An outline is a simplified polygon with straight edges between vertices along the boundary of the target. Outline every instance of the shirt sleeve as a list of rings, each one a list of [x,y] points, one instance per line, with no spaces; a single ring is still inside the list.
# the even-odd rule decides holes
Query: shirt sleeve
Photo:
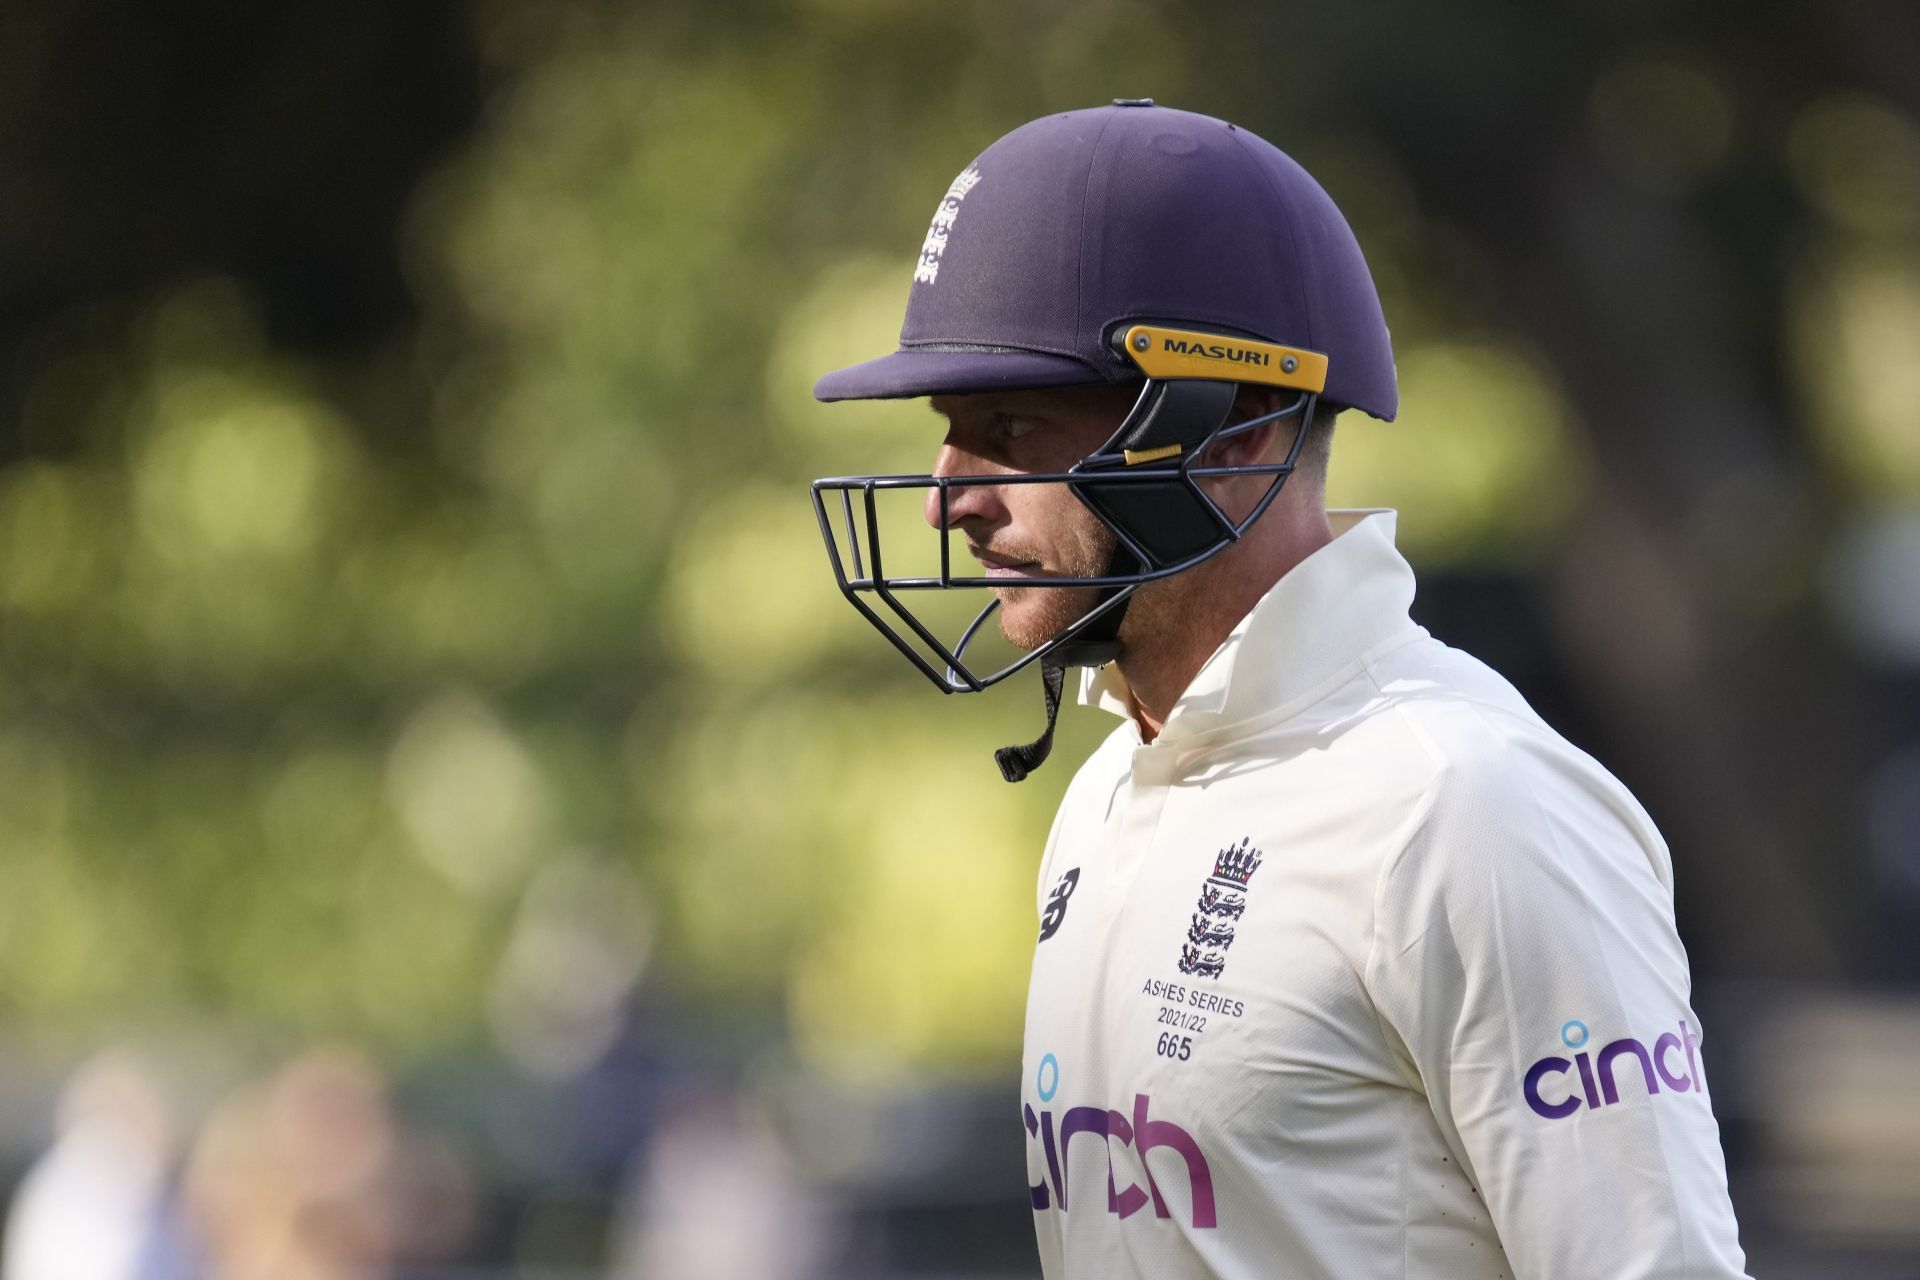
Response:
[[[1390,1045],[1411,1085],[1425,1094],[1444,1136],[1486,1204],[1518,1280],[1673,1280],[1746,1275],[1707,1081],[1700,1023],[1691,1008],[1688,964],[1675,928],[1667,851],[1644,812],[1610,776],[1570,748],[1483,724],[1467,748],[1444,756],[1397,854],[1382,867],[1367,978]]]

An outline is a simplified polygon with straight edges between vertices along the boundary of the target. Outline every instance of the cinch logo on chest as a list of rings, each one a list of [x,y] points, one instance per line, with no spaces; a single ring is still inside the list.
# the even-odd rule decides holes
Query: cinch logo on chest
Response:
[[[1182,947],[1178,968],[1184,974],[1208,978],[1219,977],[1223,972],[1229,948],[1235,936],[1234,925],[1245,910],[1249,882],[1262,863],[1262,851],[1251,847],[1249,837],[1218,852],[1212,874],[1205,880]]]
[[[1092,1135],[1101,1139],[1107,1167],[1106,1210],[1124,1220],[1151,1203],[1158,1218],[1170,1218],[1171,1212],[1146,1155],[1158,1147],[1178,1153],[1188,1175],[1192,1225],[1197,1229],[1215,1228],[1218,1221],[1210,1168],[1195,1139],[1174,1122],[1150,1119],[1150,1095],[1135,1094],[1131,1117],[1117,1109],[1095,1106],[1068,1107],[1056,1131],[1054,1112],[1023,1103],[1023,1119],[1029,1138],[1041,1140],[1048,1180],[1030,1186],[1030,1201],[1034,1211],[1068,1211],[1069,1161],[1075,1136]],[[1133,1150],[1145,1175],[1146,1188],[1131,1182],[1123,1191],[1117,1185],[1111,1141]],[[1059,1089],[1061,1073],[1057,1057],[1048,1053],[1042,1060],[1036,1082],[1040,1102],[1051,1102]]]

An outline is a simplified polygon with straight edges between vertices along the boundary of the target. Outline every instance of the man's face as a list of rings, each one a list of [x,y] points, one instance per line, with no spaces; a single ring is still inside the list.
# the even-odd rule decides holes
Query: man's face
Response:
[[[1002,630],[1011,643],[1028,651],[1052,638],[1094,606],[1095,589],[1014,586],[1023,577],[1094,577],[1106,571],[1115,543],[1114,535],[1062,484],[961,486],[949,490],[948,523],[963,533],[970,551],[985,568],[985,575],[1010,584],[995,587]],[[939,476],[1006,475],[1065,471],[1110,438],[1138,396],[1136,388],[1093,387],[933,397],[932,406],[950,425],[932,473]],[[939,528],[939,491],[928,490],[925,512],[928,523]]]

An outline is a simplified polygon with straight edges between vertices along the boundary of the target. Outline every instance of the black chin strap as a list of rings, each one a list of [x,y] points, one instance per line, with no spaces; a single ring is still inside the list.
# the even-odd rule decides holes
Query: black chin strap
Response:
[[[1024,745],[1010,745],[997,749],[993,755],[1005,781],[1012,783],[1021,782],[1046,760],[1051,751],[1064,683],[1066,664],[1051,654],[1041,660],[1040,667],[1046,716],[1044,731],[1035,741]]]
[[[1039,662],[1045,708],[1045,725],[1042,734],[1031,743],[998,748],[994,757],[1005,781],[1019,783],[1045,762],[1051,752],[1067,667],[1099,667],[1115,660],[1121,650],[1117,635],[1131,599],[1116,604],[1072,640],[1058,646]],[[1124,566],[1138,564],[1129,554],[1116,549],[1106,576],[1118,576],[1133,571]],[[1117,588],[1111,588],[1099,598],[1103,604]]]

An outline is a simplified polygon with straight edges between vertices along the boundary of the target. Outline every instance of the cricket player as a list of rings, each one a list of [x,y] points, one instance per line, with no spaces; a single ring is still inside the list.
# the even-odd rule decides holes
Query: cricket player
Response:
[[[820,379],[819,399],[928,397],[947,428],[930,475],[823,479],[813,493],[842,592],[937,684],[972,692],[1037,663],[1046,695],[1046,733],[998,756],[1010,781],[1044,761],[1067,669],[1079,668],[1079,698],[1120,718],[1068,787],[1039,869],[1021,1104],[1029,1192],[1045,1275],[1088,1279],[1216,1277],[1671,1280],[1744,1275],[1686,957],[1675,930],[1669,851],[1643,808],[1603,767],[1556,735],[1501,676],[1409,620],[1415,577],[1396,547],[1393,511],[1327,511],[1323,487],[1335,415],[1395,416],[1398,396],[1388,332],[1363,254],[1333,200],[1286,154],[1234,125],[1136,100],[1031,121],[988,147],[947,189],[916,261],[899,351]],[[962,537],[980,571],[889,577],[870,497],[919,487],[936,536]],[[972,589],[985,604],[965,636],[942,639],[913,611],[918,592]],[[968,645],[991,615],[1024,656],[999,670],[974,669]]]

